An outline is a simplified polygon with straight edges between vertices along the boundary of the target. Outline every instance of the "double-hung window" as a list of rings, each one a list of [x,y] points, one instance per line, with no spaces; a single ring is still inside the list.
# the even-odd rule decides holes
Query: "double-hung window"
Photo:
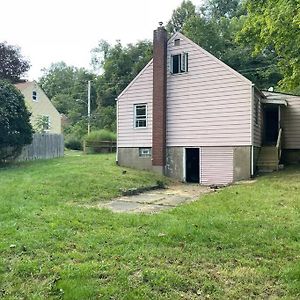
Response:
[[[137,128],[143,128],[147,127],[147,104],[137,104],[135,105],[134,106],[134,127]]]
[[[170,72],[173,74],[183,73],[188,72],[188,53],[179,53],[181,54],[171,55],[170,64]]]
[[[38,101],[37,97],[37,93],[34,89],[32,92],[32,100],[34,101]]]

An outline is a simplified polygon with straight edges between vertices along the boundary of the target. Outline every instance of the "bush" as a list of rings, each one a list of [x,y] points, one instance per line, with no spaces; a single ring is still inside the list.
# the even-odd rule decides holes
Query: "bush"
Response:
[[[30,123],[30,114],[26,107],[24,98],[20,91],[19,91],[11,84],[5,81],[0,80],[0,161],[4,161],[10,158],[17,157],[20,153],[24,145],[30,144],[32,141],[32,127]]]
[[[82,150],[82,143],[79,139],[74,136],[69,136],[71,137],[67,137],[65,142],[65,146],[67,149],[74,150]]]
[[[103,130],[94,131],[90,133],[91,134],[85,136],[85,141],[88,143],[95,143],[105,141],[116,141],[116,134],[108,130],[102,129]]]

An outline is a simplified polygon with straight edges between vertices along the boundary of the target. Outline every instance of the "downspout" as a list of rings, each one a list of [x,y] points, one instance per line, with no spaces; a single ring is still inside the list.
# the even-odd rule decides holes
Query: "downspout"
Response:
[[[251,116],[250,120],[251,132],[251,163],[250,161],[251,167],[251,179],[254,175],[254,128],[253,124],[254,108],[254,96],[255,98],[254,86],[255,86],[252,82],[251,89]]]
[[[118,127],[119,123],[118,122],[119,117],[118,114],[119,110],[118,107],[119,103],[118,98],[115,98],[116,104],[116,131],[117,137],[116,152],[116,163],[118,166],[118,143],[119,145],[118,140],[118,130],[119,132]]]

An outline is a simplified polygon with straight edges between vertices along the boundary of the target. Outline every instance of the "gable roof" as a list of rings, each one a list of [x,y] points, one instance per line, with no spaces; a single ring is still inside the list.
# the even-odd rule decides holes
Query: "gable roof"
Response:
[[[116,100],[117,100],[131,87],[134,83],[145,71],[151,64],[153,61],[153,57],[146,65],[136,76],[127,86],[117,97]]]
[[[204,49],[194,42],[179,32],[175,32],[172,36],[168,41],[168,45],[173,42],[175,38],[180,38],[184,39],[190,43],[204,54],[208,56],[214,60],[216,62],[221,65],[229,71],[234,75],[245,82],[254,86],[254,84],[248,79],[238,72],[233,69],[229,66]],[[127,86],[117,97],[116,100],[123,96],[126,92],[134,83],[145,71],[151,64],[153,61],[153,57],[148,63],[136,76]]]
[[[180,38],[181,38],[187,41],[204,54],[208,56],[214,60],[216,62],[221,65],[229,71],[234,75],[247,83],[252,84],[253,84],[251,81],[235,70],[220,60],[212,54],[204,49],[194,42],[185,36],[182,33],[178,32],[177,32],[169,39],[168,44],[169,44],[175,40],[173,39]]]
[[[27,81],[25,82],[23,82],[15,84],[14,83],[15,87],[16,87],[21,91],[25,89],[30,86],[33,82]]]

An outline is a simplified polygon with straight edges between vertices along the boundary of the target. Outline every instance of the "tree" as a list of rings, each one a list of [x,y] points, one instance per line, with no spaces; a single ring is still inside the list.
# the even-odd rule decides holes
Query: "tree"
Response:
[[[30,122],[30,114],[26,108],[24,98],[22,94],[11,84],[9,82],[0,80],[0,162],[10,157],[16,157],[21,151],[23,146],[32,142],[32,128]]]
[[[20,81],[21,76],[22,76],[29,70],[30,66],[29,62],[21,55],[20,48],[16,46],[10,45],[3,41],[0,45],[0,80],[8,80],[14,83]]]
[[[51,127],[49,123],[49,118],[48,116],[40,115],[36,118],[35,122],[34,127],[35,132],[42,133],[46,133]]]
[[[64,62],[53,63],[48,69],[43,69],[43,74],[39,81],[41,86],[59,112],[67,116],[68,122],[64,130],[65,133],[79,138],[86,133],[87,123],[87,113],[88,81],[92,80],[91,97],[91,111],[95,110],[97,106],[96,101],[95,75],[83,68],[78,68],[66,65]]]
[[[292,1],[288,0],[247,0],[246,4],[247,12],[247,19],[239,35],[239,39],[244,45],[249,44],[253,45],[254,50],[254,54],[263,53],[269,48],[273,48],[279,58],[278,65],[284,77],[280,82],[281,87],[287,91],[291,91],[299,86],[300,80],[300,1],[296,0]]]
[[[115,99],[121,92],[134,78],[150,60],[152,57],[152,42],[146,40],[144,41],[140,41],[135,44],[128,44],[127,46],[123,46],[119,41],[113,46],[107,46],[108,44],[101,41],[99,45],[93,51],[97,53],[98,57],[102,57],[104,58],[97,61],[98,66],[94,66],[94,68],[102,67],[103,74],[99,76],[96,82],[97,92],[97,100],[98,106],[108,106],[115,105]]]
[[[206,5],[204,6],[207,14],[208,14],[210,18],[212,18],[216,20],[220,19],[222,17],[230,18],[241,15],[245,12],[244,11],[241,3],[242,1],[240,0],[208,0]]]
[[[200,8],[201,14],[197,13],[185,21],[182,31],[185,35],[218,58],[245,76],[261,88],[268,88],[277,84],[282,77],[276,65],[278,57],[275,51],[270,47],[266,49],[263,53],[253,54],[253,49],[251,44],[242,44],[236,40],[236,37],[241,30],[245,21],[245,17],[242,12],[240,1],[214,0],[209,0]]]
[[[194,4],[189,0],[184,0],[178,8],[173,11],[171,19],[167,24],[166,28],[169,33],[172,34],[178,31],[181,31],[186,21],[192,17],[196,15],[196,8]]]

